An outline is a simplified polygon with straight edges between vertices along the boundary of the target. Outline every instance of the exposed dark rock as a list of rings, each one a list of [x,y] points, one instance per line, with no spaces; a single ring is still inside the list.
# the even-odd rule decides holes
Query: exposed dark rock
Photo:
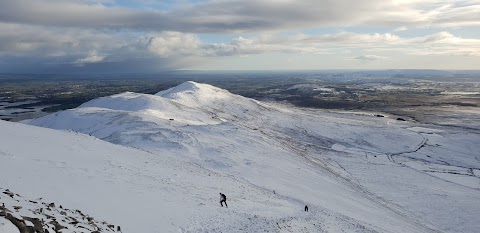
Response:
[[[8,220],[14,225],[16,226],[20,233],[35,233],[33,227],[27,227],[23,219],[21,220],[16,218],[10,214],[7,213],[4,217]]]
[[[75,220],[75,221],[70,222],[70,224],[71,224],[75,225],[79,223],[79,222]]]
[[[9,196],[11,197],[9,198],[13,198],[14,197],[14,193],[10,192],[7,188],[7,190],[3,192],[5,194]]]
[[[65,229],[69,229],[59,224],[56,220],[53,220],[49,223],[53,225],[54,225],[54,229],[56,233],[58,233],[61,231],[59,230]]]
[[[80,210],[70,210],[60,205],[56,209],[54,203],[46,204],[44,203],[43,205],[36,201],[28,200],[8,190],[4,190],[0,188],[0,199],[7,201],[5,202],[1,201],[0,212],[0,218],[4,218],[11,222],[16,227],[20,233],[54,233],[62,232],[62,229],[68,229],[74,232],[78,229],[82,228],[87,230],[88,232],[95,231],[93,232],[115,231],[115,225],[104,222],[103,223],[95,221],[93,217],[87,217],[88,221],[85,220],[85,216]],[[44,211],[45,205],[47,210],[52,211],[45,213]],[[12,214],[12,211],[17,211],[16,215]],[[50,224],[50,228],[46,227]]]
[[[41,223],[40,219],[36,218],[32,218],[24,216],[22,216],[23,218],[24,219],[29,221],[33,223],[34,224],[34,228],[35,232],[42,233],[46,232],[43,230],[44,226],[42,222]]]

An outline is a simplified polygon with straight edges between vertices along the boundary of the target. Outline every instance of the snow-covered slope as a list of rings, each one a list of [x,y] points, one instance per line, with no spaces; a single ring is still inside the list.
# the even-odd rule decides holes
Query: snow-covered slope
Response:
[[[133,232],[154,232],[156,228],[165,230],[242,232],[275,231],[339,232],[343,231],[414,232],[428,232],[438,230],[454,232],[473,232],[480,224],[473,216],[480,211],[479,178],[479,135],[475,132],[460,132],[447,128],[438,128],[363,114],[335,113],[281,106],[274,106],[236,95],[210,85],[188,82],[153,95],[125,93],[90,101],[77,108],[57,113],[30,121],[32,125],[77,131],[117,144],[130,147],[115,146],[91,137],[30,127],[23,130],[37,131],[41,134],[65,134],[64,139],[80,141],[82,145],[72,159],[65,157],[65,161],[81,160],[87,175],[91,172],[87,164],[92,163],[101,171],[89,177],[92,182],[105,182],[101,189],[107,193],[113,190],[122,198],[113,198],[110,204],[130,202],[128,207],[143,215],[141,220],[127,218],[117,211],[106,208],[106,203],[94,201],[103,211],[92,208],[88,210]],[[218,208],[218,191],[228,195],[229,209]],[[102,155],[103,146],[115,148],[119,152]],[[98,149],[88,145],[92,142],[103,143]],[[302,211],[305,203],[311,208],[309,214]],[[41,153],[48,159],[52,151]],[[12,129],[24,127],[13,123]],[[65,199],[65,195],[52,197]],[[18,188],[19,184],[8,183]],[[37,147],[48,143],[44,141]]]
[[[296,186],[279,188],[276,192],[249,182],[242,177],[214,171],[186,162],[168,157],[108,143],[92,137],[72,132],[65,132],[0,121],[0,138],[2,142],[0,170],[0,182],[3,187],[9,187],[29,197],[43,197],[76,209],[82,209],[122,227],[123,232],[152,232],[197,231],[248,232],[307,229],[310,233],[324,230],[333,232],[361,230],[368,232],[378,231],[387,232],[399,232],[406,228],[413,232],[421,232],[430,231],[425,226],[414,221],[399,211],[395,211],[363,194],[350,189],[335,178],[308,168],[313,165],[305,164],[304,169],[295,167],[301,163],[291,163],[295,170],[310,173],[311,177],[306,176],[301,179],[295,174],[283,174],[278,170],[272,180],[281,177],[295,181]],[[315,192],[332,194],[331,199],[336,201],[325,206],[317,204],[328,200],[316,200]],[[219,191],[227,193],[229,208],[220,208],[218,201]],[[303,204],[309,204],[310,213],[303,213]]]

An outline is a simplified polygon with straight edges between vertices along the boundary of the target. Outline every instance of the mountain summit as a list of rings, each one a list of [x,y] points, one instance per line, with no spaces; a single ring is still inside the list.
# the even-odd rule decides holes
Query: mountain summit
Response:
[[[250,119],[253,117],[257,117],[263,111],[267,109],[265,105],[255,100],[231,93],[229,91],[206,84],[197,83],[192,81],[187,81],[175,87],[156,93],[155,95],[160,96],[190,107],[197,107],[209,110],[227,119],[236,118],[243,118]]]

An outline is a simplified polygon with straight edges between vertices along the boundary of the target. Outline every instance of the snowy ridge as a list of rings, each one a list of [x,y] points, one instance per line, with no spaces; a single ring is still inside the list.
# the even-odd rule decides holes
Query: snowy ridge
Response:
[[[479,222],[469,217],[480,211],[479,155],[478,134],[394,120],[388,117],[379,118],[366,114],[360,115],[269,105],[205,84],[188,82],[153,95],[127,92],[90,101],[75,109],[60,112],[30,121],[29,124],[56,129],[70,130],[94,136],[78,135],[72,132],[62,132],[3,122],[0,137],[10,141],[6,150],[0,149],[0,156],[7,158],[5,167],[15,167],[16,157],[21,149],[16,141],[33,140],[34,151],[43,151],[40,157],[34,156],[31,162],[49,160],[54,151],[62,151],[61,164],[51,172],[65,172],[61,167],[69,167],[75,174],[67,173],[71,178],[80,180],[86,185],[95,181],[95,189],[118,196],[107,203],[95,202],[86,210],[118,224],[130,232],[152,232],[158,229],[170,232],[255,232],[264,231],[347,232],[434,232],[438,230],[450,232],[470,232],[480,226]],[[117,212],[105,210],[104,206],[126,205],[143,216],[135,221]],[[41,137],[63,138],[47,152],[42,146],[50,143]],[[0,185],[21,189],[17,179],[0,180]],[[218,192],[227,194],[229,209],[219,207]],[[80,198],[76,204],[88,202],[90,198]],[[65,200],[66,196],[49,194],[53,197]],[[303,212],[304,205],[310,206],[310,213]],[[37,134],[34,138],[28,134],[29,130]],[[34,176],[21,179],[34,180],[39,179]],[[57,181],[68,186],[67,179]],[[458,171],[459,175],[442,171]],[[32,155],[25,153],[22,157],[27,158]],[[451,218],[452,211],[458,218]],[[86,191],[74,189],[82,194]]]
[[[176,111],[185,106],[181,106],[167,99],[152,95],[134,93],[132,92],[126,92],[120,94],[104,97],[92,100],[81,105],[80,108],[92,107],[105,108],[115,110],[133,111],[137,111],[149,109],[155,109],[167,111]]]
[[[149,116],[165,120],[169,120],[172,119],[190,124],[215,124],[221,122],[217,119],[215,119],[211,113],[200,111],[168,99],[153,95],[133,93],[131,92],[127,92],[119,94],[96,99],[83,104],[78,108],[101,108],[121,111],[141,113]]]

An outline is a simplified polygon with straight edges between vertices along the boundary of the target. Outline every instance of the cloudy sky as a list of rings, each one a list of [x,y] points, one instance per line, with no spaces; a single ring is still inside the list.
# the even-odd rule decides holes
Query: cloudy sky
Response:
[[[269,0],[30,0],[0,0],[0,72],[153,72],[175,69],[200,70],[268,70],[341,69],[480,69],[480,0]]]

